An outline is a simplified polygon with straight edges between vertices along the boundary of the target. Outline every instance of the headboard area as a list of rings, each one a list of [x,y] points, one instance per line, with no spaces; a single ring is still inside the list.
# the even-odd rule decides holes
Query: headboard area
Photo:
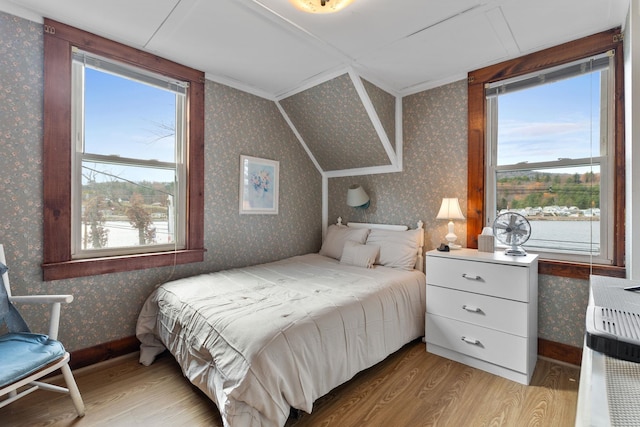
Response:
[[[411,237],[407,237],[407,240],[417,241],[415,269],[424,272],[424,256],[423,252],[424,240],[424,224],[421,220],[417,222],[417,227],[412,230],[405,225],[383,224],[347,222],[347,226],[351,228],[366,228],[372,230],[380,230],[392,232],[402,232],[411,231]],[[404,239],[400,233],[396,237],[392,237],[395,243],[401,243]],[[381,238],[380,234],[389,236],[389,233],[380,233],[377,235],[372,235],[371,238]],[[338,218],[337,223],[338,226],[344,225],[342,222],[342,218]]]

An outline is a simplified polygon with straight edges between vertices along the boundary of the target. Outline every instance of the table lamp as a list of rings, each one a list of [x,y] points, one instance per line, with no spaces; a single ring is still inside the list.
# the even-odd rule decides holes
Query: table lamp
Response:
[[[454,231],[454,225],[453,220],[464,220],[465,218],[462,212],[457,198],[443,198],[441,207],[437,215],[437,219],[448,219],[448,232],[444,238],[449,242],[448,245],[450,249],[460,249],[461,245],[455,244],[457,237]]]

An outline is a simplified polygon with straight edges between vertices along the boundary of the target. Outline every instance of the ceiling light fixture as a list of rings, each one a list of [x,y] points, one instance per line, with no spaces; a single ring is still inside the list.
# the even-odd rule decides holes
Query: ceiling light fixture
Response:
[[[296,8],[302,11],[310,13],[322,14],[338,12],[346,7],[354,1],[352,0],[289,0]]]

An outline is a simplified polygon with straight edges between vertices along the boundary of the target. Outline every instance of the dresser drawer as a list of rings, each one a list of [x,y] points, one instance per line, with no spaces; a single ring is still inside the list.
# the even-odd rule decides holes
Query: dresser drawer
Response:
[[[428,285],[426,292],[426,309],[427,313],[446,317],[505,332],[523,337],[527,337],[527,330],[528,307],[527,303],[467,292],[444,288],[438,286]]]
[[[475,358],[519,372],[527,372],[527,339],[502,332],[484,328],[471,324],[435,315],[427,314],[427,328],[425,338],[427,344],[434,344]]]
[[[529,268],[495,263],[473,261],[451,258],[445,258],[430,256],[426,258],[425,274],[428,284],[481,294],[490,295],[524,302],[528,302],[529,274]]]

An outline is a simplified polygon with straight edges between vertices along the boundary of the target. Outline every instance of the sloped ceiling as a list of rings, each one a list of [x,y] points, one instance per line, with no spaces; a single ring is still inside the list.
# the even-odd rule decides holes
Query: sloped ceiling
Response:
[[[361,80],[357,75],[346,73],[279,101],[280,105],[302,142],[308,149],[322,171],[329,172],[360,168],[369,168],[381,166],[392,166],[395,162],[395,118],[396,98],[371,83]]]
[[[208,79],[279,102],[284,113],[321,170],[332,172],[354,167],[401,167],[401,142],[399,131],[393,125],[400,123],[399,113],[386,98],[404,96],[464,78],[469,71],[624,24],[630,0],[462,0],[450,1],[428,0],[358,0],[338,14],[314,15],[298,11],[287,0],[0,0],[0,10],[37,21],[48,17],[204,71]],[[337,87],[344,89],[339,103],[329,108],[317,102],[317,111],[302,101],[316,99],[335,100]],[[325,94],[311,87],[320,85]],[[305,120],[316,123],[314,130]],[[343,76],[351,76],[352,86]],[[332,120],[320,120],[323,115]]]

